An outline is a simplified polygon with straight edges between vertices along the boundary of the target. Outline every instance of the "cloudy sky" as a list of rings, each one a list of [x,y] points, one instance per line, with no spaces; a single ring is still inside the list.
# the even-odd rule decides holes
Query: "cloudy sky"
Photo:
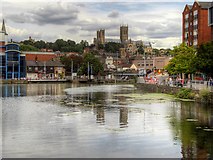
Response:
[[[82,40],[87,40],[90,44],[96,36],[96,31],[100,29],[105,29],[106,38],[112,38],[119,39],[119,29],[120,25],[128,25],[129,29],[129,37],[133,40],[138,40],[149,41],[153,43],[153,47],[160,48],[170,48],[181,43],[181,24],[182,12],[186,4],[193,4],[193,0],[186,1],[182,0],[175,1],[157,0],[159,1],[143,0],[77,0],[79,1],[71,0],[25,0],[1,0],[1,6],[2,6],[0,15],[1,19],[5,19],[7,31],[11,40],[18,41],[28,39],[29,36],[36,40],[43,40],[53,42],[60,37],[65,40],[70,39],[79,42]]]

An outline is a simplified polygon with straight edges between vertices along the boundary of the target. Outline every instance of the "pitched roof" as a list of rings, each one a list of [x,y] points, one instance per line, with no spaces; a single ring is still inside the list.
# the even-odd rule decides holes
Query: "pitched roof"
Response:
[[[44,61],[42,62],[46,61],[53,60],[51,59],[56,58],[57,55],[53,54],[26,54],[26,61],[31,61],[29,60],[34,61]]]
[[[212,2],[199,2],[198,0],[198,4],[202,7],[201,8],[207,9],[212,6]]]

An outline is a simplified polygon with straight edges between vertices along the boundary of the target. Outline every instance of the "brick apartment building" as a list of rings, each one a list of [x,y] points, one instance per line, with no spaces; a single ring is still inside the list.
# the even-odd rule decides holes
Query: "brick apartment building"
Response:
[[[210,8],[209,9],[209,25],[211,28],[211,41],[213,41],[213,1],[212,4]]]
[[[184,42],[189,46],[195,46],[195,47],[207,42],[211,41],[211,28],[208,24],[208,10],[211,5],[212,2],[200,2],[196,1],[192,4],[194,5],[186,5],[182,14],[182,42]]]

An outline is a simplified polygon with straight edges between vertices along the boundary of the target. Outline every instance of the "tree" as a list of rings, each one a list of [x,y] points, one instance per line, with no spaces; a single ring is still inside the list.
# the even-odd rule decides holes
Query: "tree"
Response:
[[[194,63],[195,66],[197,70],[208,75],[210,77],[212,77],[213,75],[213,42],[208,42],[210,43],[202,44],[198,49],[198,51],[195,58]]]
[[[34,47],[39,48],[39,49],[46,48],[46,43],[42,40],[38,41],[37,40],[34,44]]]
[[[122,44],[114,42],[109,42],[105,44],[104,49],[107,53],[108,52],[114,53],[119,52],[119,49],[123,47]]]
[[[20,50],[23,51],[39,51],[39,49],[31,45],[20,44]]]
[[[141,44],[138,49],[138,53],[140,54],[144,54],[145,51],[144,50],[143,46]]]
[[[87,54],[86,54],[83,60],[83,62],[80,68],[79,73],[80,74],[82,75],[85,74],[87,75],[88,71],[88,62],[90,67],[89,70],[89,71],[91,75],[91,70],[93,75],[98,75],[100,72],[100,75],[103,71],[104,70],[103,65],[99,60],[99,59],[94,56],[93,54],[89,53]]]
[[[156,55],[154,56],[159,56],[160,55],[160,51],[157,49],[155,48],[151,51]]]
[[[73,62],[73,72],[77,72],[80,67],[81,63],[82,65],[83,57],[77,54],[73,54],[69,56],[67,56],[65,55],[60,58],[61,63],[65,65],[65,67],[66,73],[67,73],[71,72],[72,64]]]
[[[189,47],[184,44],[179,45],[181,46],[175,46],[173,50],[171,51],[171,55],[175,56],[170,60],[169,64],[164,68],[170,73],[168,74],[178,74],[182,73],[189,74],[193,73],[197,70],[196,69],[194,66],[194,62],[196,50],[192,47]]]

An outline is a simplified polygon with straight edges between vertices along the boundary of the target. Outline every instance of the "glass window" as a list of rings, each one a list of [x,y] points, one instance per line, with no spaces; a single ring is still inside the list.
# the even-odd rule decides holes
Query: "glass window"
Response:
[[[193,13],[193,15],[197,15],[198,14],[198,10],[195,10]]]
[[[212,25],[213,25],[213,7],[209,8],[209,24]]]

